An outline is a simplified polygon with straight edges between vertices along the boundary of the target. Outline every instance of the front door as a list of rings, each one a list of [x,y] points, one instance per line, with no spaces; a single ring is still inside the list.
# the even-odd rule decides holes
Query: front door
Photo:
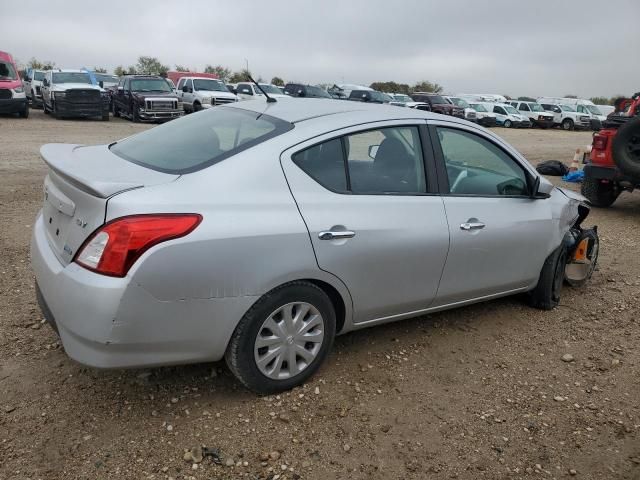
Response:
[[[550,199],[532,199],[529,194],[534,174],[498,141],[475,128],[435,122],[430,129],[438,161],[442,166],[441,186],[450,232],[451,244],[435,305],[444,305],[516,291],[535,285],[546,257],[556,246],[550,245],[553,229]]]
[[[319,267],[339,278],[348,288],[353,299],[354,323],[389,319],[428,308],[434,300],[449,247],[449,235],[442,198],[436,194],[435,171],[430,147],[423,149],[428,140],[425,122],[416,121],[385,122],[372,127],[362,126],[316,138],[284,153],[281,159],[288,182],[308,229]]]

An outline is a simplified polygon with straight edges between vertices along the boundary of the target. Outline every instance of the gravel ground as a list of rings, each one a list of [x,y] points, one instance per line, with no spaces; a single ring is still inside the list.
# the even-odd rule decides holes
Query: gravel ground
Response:
[[[531,310],[518,298],[509,298],[369,329],[339,337],[328,362],[307,386],[278,396],[259,397],[241,388],[222,363],[147,370],[99,371],[82,367],[67,358],[53,331],[44,323],[35,301],[28,246],[32,222],[41,204],[41,190],[45,169],[37,150],[48,142],[106,143],[149,127],[124,121],[57,121],[34,109],[29,120],[0,116],[0,266],[3,300],[0,306],[0,479],[332,479],[510,479],[529,478],[640,479],[640,354],[638,233],[640,225],[640,194],[624,194],[611,209],[593,211],[586,223],[599,225],[601,236],[601,263],[588,286],[580,290],[565,288],[560,306],[549,312]],[[526,131],[495,129],[533,162],[548,159],[571,160],[574,148],[589,143],[590,133],[534,130]],[[220,465],[208,454],[199,464],[202,446],[219,449]]]

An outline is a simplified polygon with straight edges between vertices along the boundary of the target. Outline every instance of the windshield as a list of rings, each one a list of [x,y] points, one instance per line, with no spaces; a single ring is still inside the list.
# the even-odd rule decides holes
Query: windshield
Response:
[[[167,82],[163,79],[131,79],[131,90],[137,92],[171,92],[171,88]]]
[[[408,95],[400,94],[399,94],[392,95],[396,101],[407,102],[413,102],[413,100]]]
[[[531,111],[536,112],[544,112],[544,110],[540,104],[534,103],[530,103],[528,104],[531,109]]]
[[[226,87],[222,81],[214,79],[194,79],[193,82],[195,90],[200,91],[224,91],[224,92],[228,91]]]
[[[3,62],[0,62],[0,79],[5,80],[16,80],[17,76],[16,72],[12,64]]]
[[[468,108],[469,106],[469,104],[463,99],[455,97],[449,97],[449,98],[453,103],[455,105],[462,108]]]
[[[575,108],[571,106],[567,105],[559,105],[560,109],[564,111],[571,112],[576,112]]]
[[[330,98],[332,97],[324,90],[319,87],[313,86],[306,86],[306,90],[308,98],[309,97]]]
[[[596,105],[585,105],[585,106],[591,114],[598,115],[603,115],[602,113]]]
[[[278,88],[275,86],[268,84],[259,84],[263,91],[267,93],[268,94],[274,94],[281,95],[282,91]]]
[[[448,104],[448,103],[442,96],[436,95],[431,95],[429,96],[431,103],[436,104]]]
[[[519,114],[519,113],[514,107],[505,104],[504,106],[503,104],[504,109],[510,114]]]
[[[381,92],[375,91],[370,91],[371,99],[375,101],[387,103],[392,99],[389,96]]]
[[[73,83],[82,83],[91,84],[91,80],[88,73],[80,72],[54,72],[52,75],[52,84]]]
[[[292,124],[265,114],[229,107],[217,107],[203,111],[197,115],[191,115],[164,124],[124,139],[112,145],[110,149],[113,153],[127,160],[151,169],[173,174],[181,174],[193,172],[214,164],[294,128]]]
[[[487,110],[483,105],[477,104],[470,104],[470,106],[478,112],[487,112]]]
[[[44,78],[44,72],[40,71],[34,71],[33,74],[33,80],[40,81],[42,81]]]
[[[111,75],[103,74],[99,73],[95,73],[94,75],[96,79],[96,81],[101,82],[101,81],[107,83],[114,83],[114,84],[119,82],[119,78],[115,76]]]

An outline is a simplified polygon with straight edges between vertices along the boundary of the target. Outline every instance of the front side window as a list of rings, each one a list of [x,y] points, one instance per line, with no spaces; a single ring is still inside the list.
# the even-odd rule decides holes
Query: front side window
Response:
[[[194,89],[198,91],[227,91],[226,87],[223,82],[213,79],[194,79]]]
[[[191,115],[167,123],[124,139],[110,146],[112,152],[124,159],[151,169],[173,174],[182,174],[200,170],[292,129],[293,125],[288,122],[266,115],[229,107],[218,107],[204,111],[198,115]]]
[[[499,147],[490,141],[473,133],[455,129],[438,127],[437,132],[447,173],[450,194],[457,195],[502,196],[528,196],[529,191],[526,173],[522,167],[511,157]]]
[[[525,103],[521,103],[519,109],[519,110],[524,111],[530,111],[530,110],[529,106]]]
[[[506,115],[506,114],[505,110],[502,107],[496,106],[494,108],[494,113],[497,113],[502,115]]]
[[[340,193],[369,194],[421,194],[427,192],[421,141],[418,128],[408,126],[377,129],[349,135],[323,143],[297,153],[293,157],[293,161],[309,175],[326,188]]]
[[[531,111],[536,112],[543,112],[544,110],[541,105],[537,104],[531,104]]]

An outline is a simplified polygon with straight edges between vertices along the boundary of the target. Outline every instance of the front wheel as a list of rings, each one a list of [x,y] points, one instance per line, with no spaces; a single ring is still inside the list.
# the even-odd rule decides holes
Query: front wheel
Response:
[[[619,193],[614,184],[610,182],[608,183],[603,183],[597,179],[585,176],[581,186],[581,194],[594,206],[604,208],[611,206],[617,198]]]
[[[21,118],[25,118],[25,119],[29,117],[29,108],[28,103],[25,107],[19,114]]]
[[[545,260],[536,288],[528,293],[529,297],[529,303],[532,307],[544,310],[550,310],[557,306],[560,300],[560,295],[565,274],[565,269],[567,261],[567,249],[562,245]]]
[[[510,128],[512,127],[512,123],[511,120],[505,120],[503,125],[504,125],[505,128]]]
[[[317,371],[326,358],[333,343],[336,326],[335,310],[327,294],[314,284],[302,281],[295,281],[277,288],[263,296],[244,316],[236,328],[229,343],[224,357],[232,373],[248,388],[262,394],[269,394],[290,389],[302,384]]]
[[[567,131],[574,130],[574,122],[570,119],[566,119],[561,123],[563,129]]]
[[[114,117],[120,117],[120,113],[119,109],[114,101],[112,104],[112,112]]]

